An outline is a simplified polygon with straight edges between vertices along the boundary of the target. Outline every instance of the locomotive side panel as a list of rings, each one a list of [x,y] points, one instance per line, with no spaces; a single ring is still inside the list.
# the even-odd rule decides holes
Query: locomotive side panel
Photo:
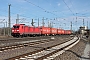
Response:
[[[33,27],[29,27],[29,34],[33,34],[34,30],[34,28]]]
[[[29,34],[29,27],[28,26],[24,26],[24,34]]]
[[[41,29],[39,27],[35,27],[34,32],[37,34],[41,34]]]

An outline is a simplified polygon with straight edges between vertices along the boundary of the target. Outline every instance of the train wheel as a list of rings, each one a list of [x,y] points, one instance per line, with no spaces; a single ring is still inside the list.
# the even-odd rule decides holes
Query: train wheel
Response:
[[[19,36],[22,38],[23,38],[23,35]]]
[[[19,38],[19,35],[15,36],[18,38]]]

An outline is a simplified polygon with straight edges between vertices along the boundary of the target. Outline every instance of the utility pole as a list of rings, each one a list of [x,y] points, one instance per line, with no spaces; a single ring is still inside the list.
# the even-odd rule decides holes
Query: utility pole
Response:
[[[83,27],[84,25],[84,18],[83,20]]]
[[[87,22],[87,29],[88,27],[88,20]]]
[[[50,21],[50,26],[52,29],[52,25]]]
[[[7,21],[5,22],[6,24],[6,30],[5,28],[6,32],[5,34],[8,35],[7,30],[8,32],[7,25]]]
[[[44,22],[44,17],[43,17],[42,22],[42,24],[43,28],[45,23]]]
[[[10,30],[11,25],[10,14],[10,8],[11,4],[9,4],[8,16],[8,34],[10,37],[11,33],[11,28]]]
[[[71,32],[72,30],[72,20],[71,22]]]
[[[50,27],[49,21],[47,17],[46,20],[48,21],[48,25],[46,26]]]
[[[4,37],[6,35],[5,32],[6,31],[5,26],[5,22],[4,25]]]
[[[3,35],[5,35],[5,21],[4,23],[5,19],[0,19],[1,20],[2,20],[0,23],[3,23],[4,25],[3,31]]]
[[[6,29],[7,27],[7,20],[6,22]]]
[[[52,23],[51,22],[52,28],[54,23],[53,22]]]
[[[71,34],[72,32],[72,20],[71,22]]]
[[[39,17],[38,19],[38,28],[39,26]]]
[[[19,14],[17,14],[16,24],[19,24]]]

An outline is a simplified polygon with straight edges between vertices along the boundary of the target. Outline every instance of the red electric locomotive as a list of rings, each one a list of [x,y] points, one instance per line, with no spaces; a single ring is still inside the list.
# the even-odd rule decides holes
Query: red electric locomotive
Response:
[[[26,36],[30,36],[41,35],[41,29],[38,27],[32,27],[34,26],[30,27],[32,26],[27,26],[24,24],[17,24],[13,25],[11,36],[12,35],[13,37],[17,37],[22,36],[20,37]]]

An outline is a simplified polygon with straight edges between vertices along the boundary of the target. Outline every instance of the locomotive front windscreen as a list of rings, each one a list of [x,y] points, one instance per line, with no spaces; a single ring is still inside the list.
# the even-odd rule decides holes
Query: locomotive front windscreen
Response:
[[[13,28],[19,28],[19,26],[13,26]]]

